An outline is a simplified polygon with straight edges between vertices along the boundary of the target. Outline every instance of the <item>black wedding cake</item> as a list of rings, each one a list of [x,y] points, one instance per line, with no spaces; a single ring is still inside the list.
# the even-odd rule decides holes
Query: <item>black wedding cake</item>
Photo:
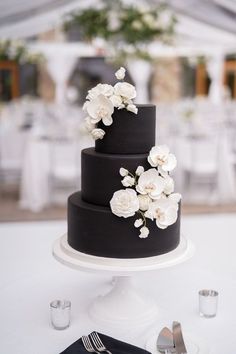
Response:
[[[97,122],[97,130],[103,130],[104,137],[95,141],[95,148],[91,147],[82,151],[81,167],[82,185],[81,191],[73,193],[68,200],[68,243],[73,249],[86,254],[102,257],[117,258],[140,258],[161,255],[173,250],[178,246],[180,239],[180,205],[176,211],[176,220],[166,228],[165,221],[165,216],[161,208],[156,208],[154,217],[148,217],[151,213],[139,211],[141,216],[138,222],[136,214],[130,216],[120,217],[114,214],[110,203],[115,191],[125,189],[125,183],[122,187],[119,171],[122,166],[125,171],[130,171],[134,174],[139,165],[144,170],[151,169],[148,160],[149,152],[155,144],[156,109],[154,105],[137,105],[137,114],[127,109],[118,109],[115,105],[112,115],[112,124],[108,125],[101,121]],[[145,228],[149,232],[148,237],[140,238],[138,227],[133,227],[137,219],[137,225],[145,222]],[[125,182],[131,184],[127,192],[131,190],[133,181],[137,182],[137,176]],[[155,216],[164,224],[163,228],[157,226]],[[150,194],[153,187],[150,183],[146,189]],[[143,189],[139,186],[140,193],[144,195]],[[168,196],[165,195],[163,203],[165,204]],[[164,163],[160,157],[158,163]],[[167,211],[168,216],[173,211]],[[151,173],[157,173],[157,169]],[[138,192],[133,190],[134,194]]]

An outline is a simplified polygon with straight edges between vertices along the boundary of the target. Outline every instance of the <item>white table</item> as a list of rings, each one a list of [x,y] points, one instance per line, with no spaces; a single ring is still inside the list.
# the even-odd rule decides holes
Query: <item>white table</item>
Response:
[[[23,209],[27,209],[36,212],[40,211],[51,203],[51,192],[49,184],[49,177],[51,169],[50,150],[50,145],[52,142],[48,139],[41,139],[36,137],[32,137],[27,144],[22,169],[22,176],[20,190],[20,207]],[[91,145],[91,140],[86,136],[78,137],[78,150],[85,148]],[[79,161],[75,162],[78,167],[78,175],[80,175],[80,153],[79,156]]]
[[[1,275],[0,296],[1,300],[0,315],[1,320],[0,331],[0,353],[9,354],[58,354],[69,345],[83,334],[88,333],[94,329],[143,347],[153,328],[144,328],[139,331],[132,328],[106,328],[98,323],[92,323],[87,314],[87,309],[90,302],[95,296],[109,289],[110,285],[110,277],[75,271],[60,264],[51,255],[53,241],[66,231],[66,222],[43,222],[41,223],[28,223],[0,224],[0,231],[1,246],[0,251],[0,269]],[[182,230],[194,243],[196,247],[196,252],[193,258],[187,262],[172,268],[160,270],[135,276],[137,287],[143,292],[156,299],[161,309],[157,323],[158,327],[170,325],[173,320],[177,320],[182,323],[183,329],[203,339],[210,345],[212,354],[233,353],[236,342],[235,336],[236,326],[235,309],[236,287],[235,273],[236,269],[235,249],[236,245],[236,216],[232,215],[187,216],[183,217]],[[49,323],[49,302],[56,298],[69,298],[72,302],[72,323],[69,329],[62,331],[53,330]],[[207,319],[200,318],[197,311],[198,307],[198,298],[197,291],[202,288],[213,288],[218,290],[220,294],[219,308],[217,318]]]
[[[234,164],[232,158],[230,143],[225,130],[221,134],[219,145],[220,147],[217,157],[216,166],[216,188],[211,191],[209,186],[207,190],[202,187],[195,186],[195,191],[192,185],[192,192],[194,192],[195,197],[194,202],[198,200],[202,203],[211,204],[217,204],[234,203],[236,200],[236,183],[235,181],[236,177]],[[186,192],[185,178],[186,166],[188,166],[188,171],[192,171],[192,167],[195,163],[192,159],[190,147],[189,143],[185,144],[187,140],[183,137],[179,137],[175,139],[173,150],[177,157],[178,164],[175,172],[175,185],[177,190],[187,199]],[[201,167],[200,174],[204,172]],[[205,151],[206,155],[209,151]],[[200,161],[196,162],[199,164]]]
[[[49,171],[50,173],[50,148],[48,140],[42,140],[32,137],[29,141],[26,149],[23,163],[22,168],[22,176],[20,190],[20,207],[23,209],[28,209],[34,212],[38,212],[50,204]]]

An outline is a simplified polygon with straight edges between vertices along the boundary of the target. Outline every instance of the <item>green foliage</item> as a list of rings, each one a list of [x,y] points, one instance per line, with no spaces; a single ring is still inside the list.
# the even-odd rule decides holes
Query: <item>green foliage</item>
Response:
[[[78,26],[83,40],[91,40],[99,37],[109,41],[109,44],[113,45],[117,51],[124,48],[127,45],[134,47],[138,55],[145,57],[148,54],[144,54],[143,46],[157,39],[164,42],[171,40],[174,34],[174,30],[176,19],[163,4],[150,8],[139,8],[138,6],[124,5],[120,1],[104,0],[103,2],[103,6],[99,8],[88,8],[79,12],[74,12],[70,14],[68,19],[64,22],[64,29],[68,31],[75,26]]]
[[[81,30],[82,35],[85,40],[89,40],[96,37],[99,37],[107,39],[111,36],[108,30],[108,22],[107,13],[105,8],[98,11],[98,10],[93,8],[89,8],[80,13],[76,13],[72,14],[70,20],[66,21],[63,28],[67,31],[74,25],[79,25]]]
[[[153,23],[157,18],[156,13],[148,13],[143,14],[136,8],[132,7],[128,7],[123,13],[121,17],[121,23],[120,30],[123,35],[124,41],[130,44],[135,44],[141,42],[148,42],[153,40],[156,36],[161,35],[161,30],[157,27],[153,27]]]
[[[0,61],[14,61],[20,64],[25,63],[36,63],[40,61],[43,59],[42,55],[38,54],[32,54],[28,51],[26,46],[25,46],[24,42],[20,41],[4,40],[0,40]]]

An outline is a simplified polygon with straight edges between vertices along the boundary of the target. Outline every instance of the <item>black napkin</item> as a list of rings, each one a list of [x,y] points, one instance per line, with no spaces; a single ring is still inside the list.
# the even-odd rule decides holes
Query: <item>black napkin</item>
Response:
[[[132,345],[118,340],[100,333],[98,333],[103,343],[108,350],[112,352],[112,354],[151,354],[151,353],[145,350]],[[62,352],[59,354],[88,354],[82,343],[81,337],[80,339],[75,342]]]

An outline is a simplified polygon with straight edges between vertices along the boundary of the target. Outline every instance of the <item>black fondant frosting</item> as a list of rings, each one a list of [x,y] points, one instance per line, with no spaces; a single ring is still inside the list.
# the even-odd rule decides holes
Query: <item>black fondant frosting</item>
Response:
[[[157,228],[156,223],[148,220],[148,226],[150,233],[148,237],[144,239],[139,239],[139,230],[134,227],[135,216],[126,219],[115,216],[111,211],[109,207],[98,206],[90,203],[87,203],[82,200],[80,192],[76,192],[69,197],[68,202],[68,242],[71,247],[79,251],[84,253],[103,257],[122,258],[139,258],[160,255],[168,252],[176,248],[179,243],[180,227],[180,214],[176,223],[163,230]]]
[[[105,126],[101,121],[97,126],[105,131],[105,136],[101,139],[96,140],[95,145],[95,149],[97,152],[118,154],[129,154],[148,153],[155,144],[155,132],[156,110],[155,106],[150,104],[151,105],[137,105],[138,109],[138,113],[136,114],[125,109],[120,110],[116,109],[113,114],[113,123],[109,126]]]
[[[133,154],[129,155],[111,154],[104,154],[96,152],[94,148],[89,148],[82,151],[82,200],[95,204],[108,206],[114,192],[125,187],[121,183],[122,178],[119,173],[120,167],[123,167],[127,169],[133,174],[139,165],[143,166],[146,171],[150,166],[147,160],[148,154]]]
[[[106,131],[104,138],[96,141],[96,147],[82,150],[82,192],[76,192],[68,198],[68,244],[76,250],[91,255],[116,258],[141,258],[159,255],[169,252],[178,246],[180,238],[180,207],[176,223],[163,230],[157,227],[155,221],[146,220],[150,233],[146,239],[139,238],[139,230],[133,226],[137,216],[126,218],[118,217],[112,213],[109,204],[114,192],[125,188],[121,183],[122,178],[119,173],[120,168],[124,167],[133,173],[140,164],[146,170],[150,168],[147,159],[148,153],[155,144],[155,105],[138,105],[138,116],[124,109],[115,111],[113,115],[113,125],[106,127],[100,123],[100,127]]]

